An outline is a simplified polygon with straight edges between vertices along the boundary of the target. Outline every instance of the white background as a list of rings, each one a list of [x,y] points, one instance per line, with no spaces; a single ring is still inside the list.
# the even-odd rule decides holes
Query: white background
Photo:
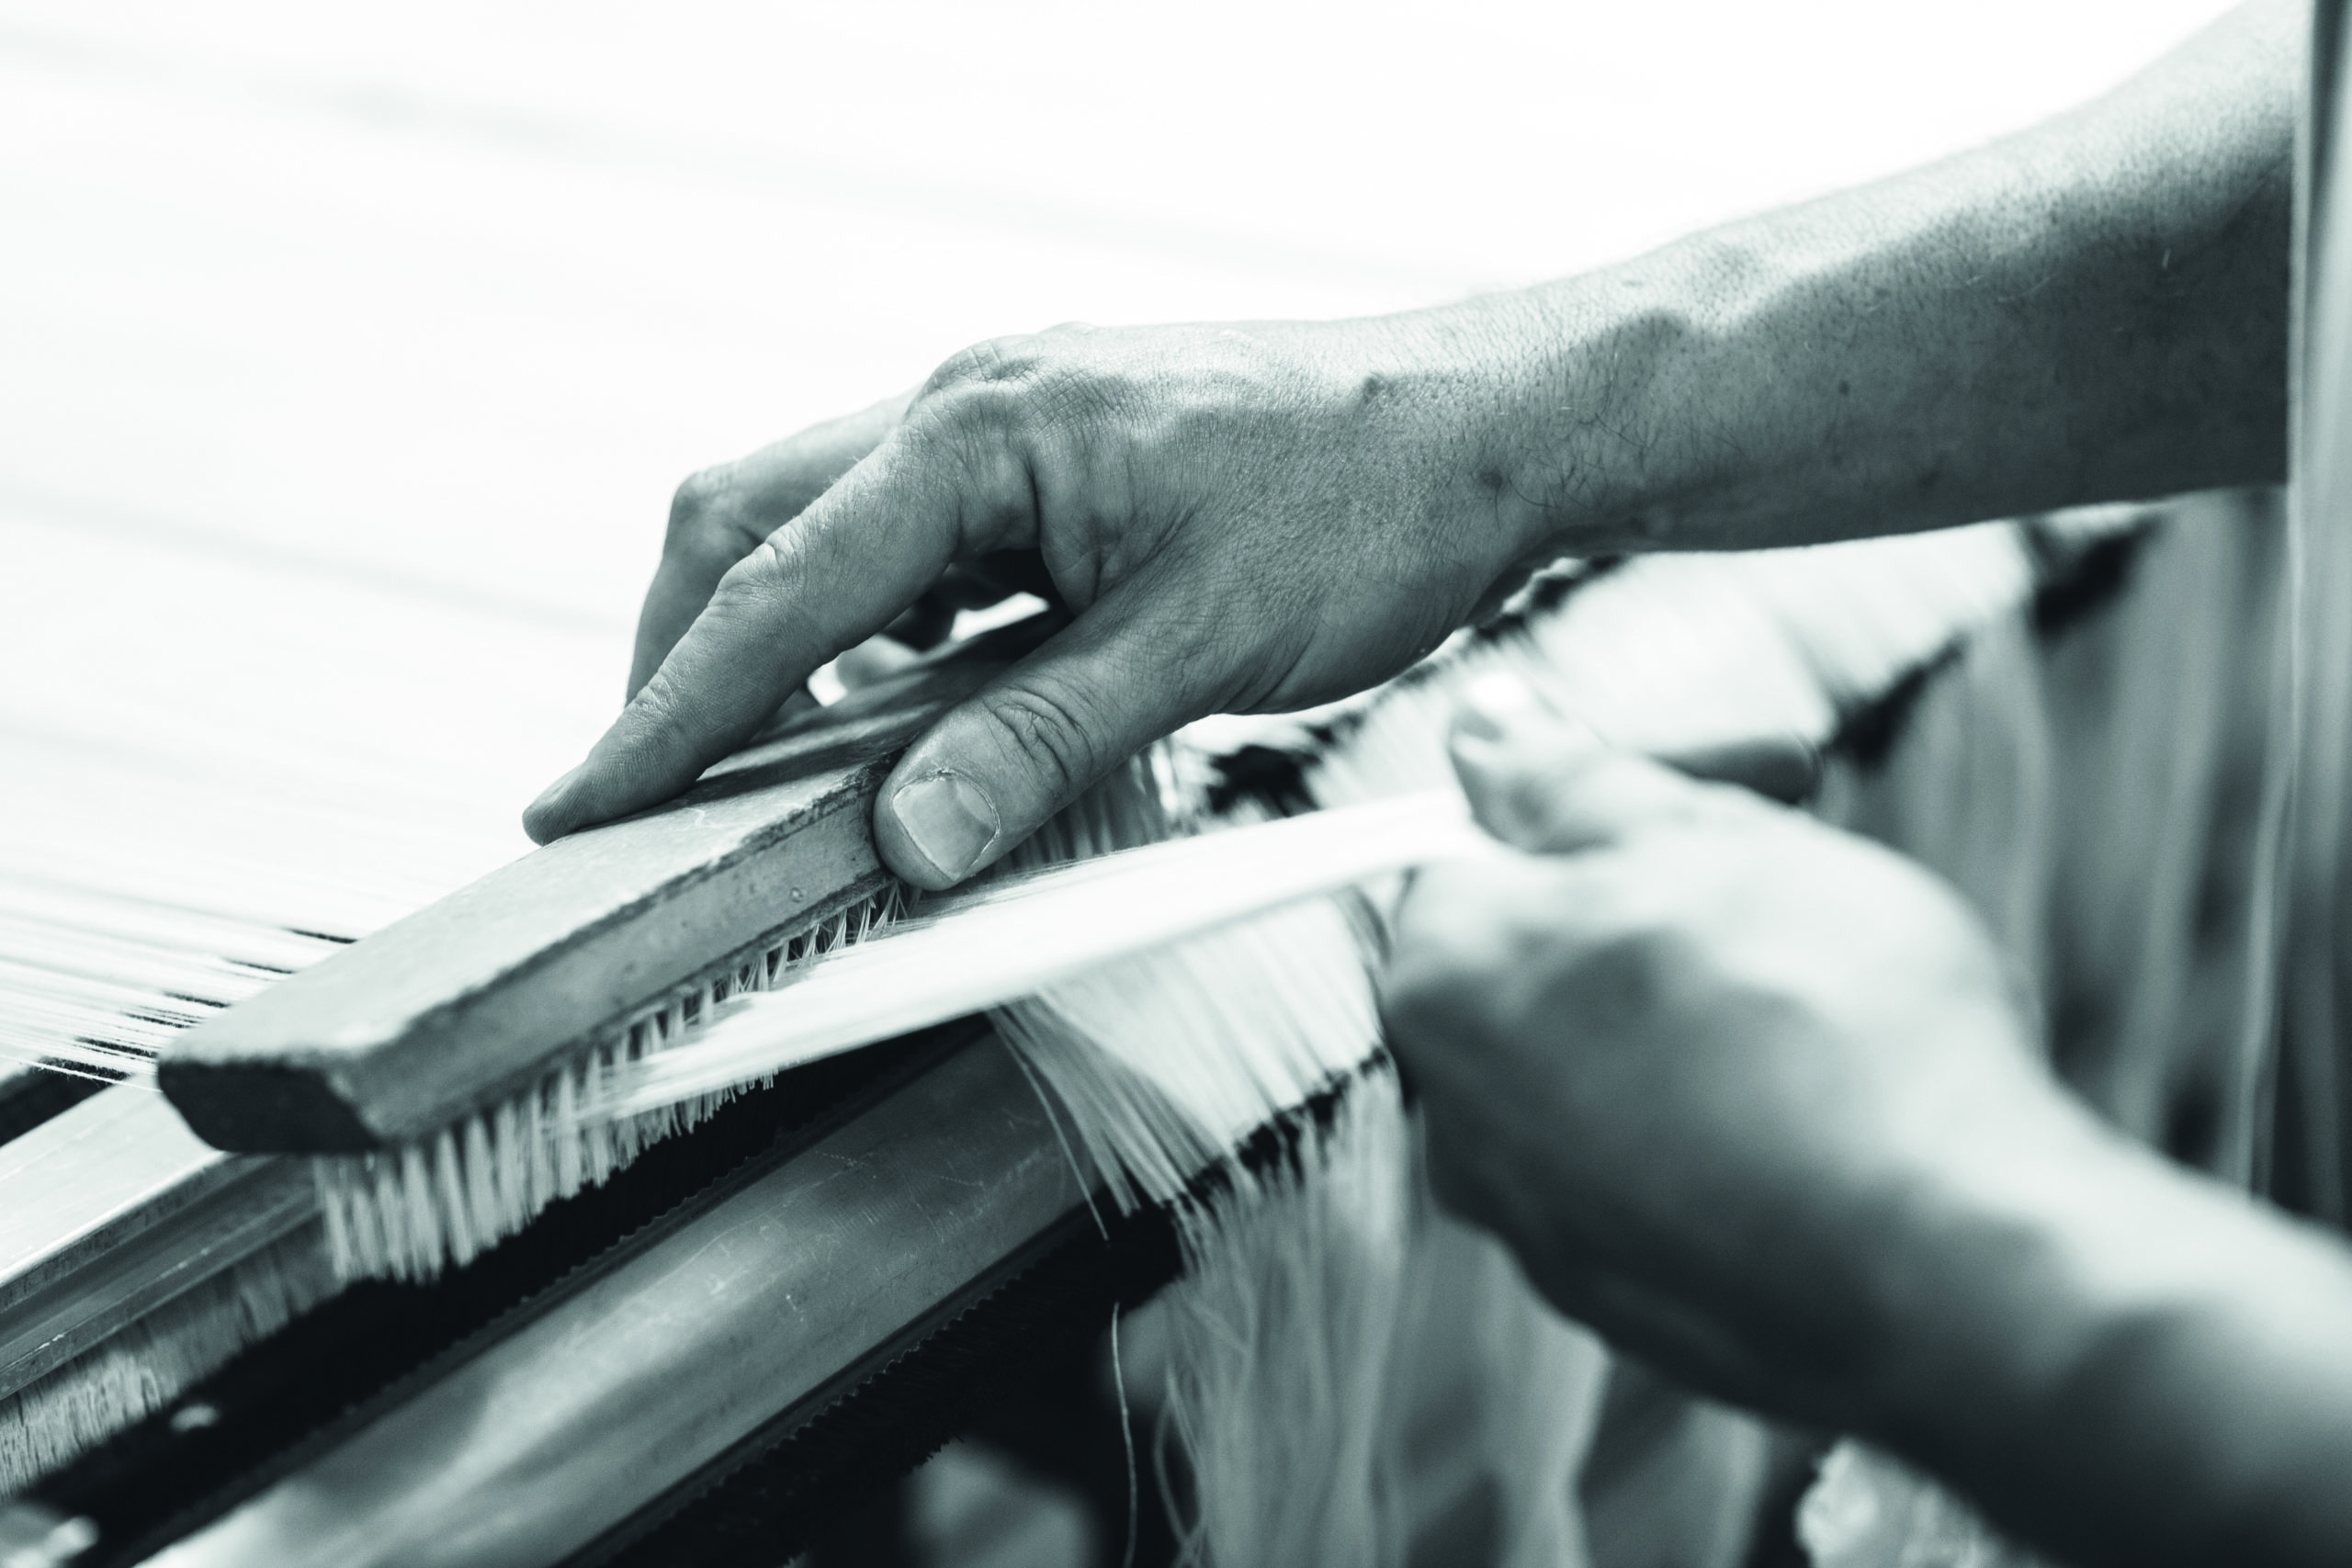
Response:
[[[358,929],[523,847],[511,820],[536,786],[574,760],[616,702],[634,604],[654,560],[669,490],[686,470],[912,382],[964,342],[1058,321],[1355,313],[1432,302],[1604,263],[1708,223],[1883,175],[2026,124],[2113,85],[2219,11],[2211,0],[1631,5],[605,5],[435,0],[375,6],[27,3],[0,6],[0,875],[32,853],[103,841],[133,880],[209,844],[200,866],[302,867],[306,897]]]

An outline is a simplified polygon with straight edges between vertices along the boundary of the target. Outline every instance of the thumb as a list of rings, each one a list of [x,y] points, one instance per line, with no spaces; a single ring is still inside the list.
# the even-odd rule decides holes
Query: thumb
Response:
[[[875,835],[882,858],[905,880],[933,890],[952,886],[1001,857],[1113,768],[1216,705],[1203,679],[1215,660],[1183,657],[1185,617],[1175,615],[1147,575],[1120,584],[1047,643],[944,716],[910,749],[883,787],[875,812]]]
[[[1449,742],[1453,760],[1479,825],[1502,841],[1533,853],[1567,853],[1608,846],[1646,828],[1764,808],[1744,793],[1700,783],[1661,761],[1610,745],[1587,725],[1551,710],[1526,682],[1509,673],[1494,672],[1475,680],[1465,688]]]

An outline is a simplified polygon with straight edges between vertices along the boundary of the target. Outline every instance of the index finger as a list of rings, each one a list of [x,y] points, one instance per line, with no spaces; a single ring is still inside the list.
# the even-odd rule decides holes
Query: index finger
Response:
[[[741,459],[690,475],[673,496],[662,558],[640,610],[628,693],[632,698],[644,687],[733,566],[802,512],[876,446],[901,420],[912,395],[907,392],[771,444]]]
[[[967,502],[959,467],[934,443],[900,427],[812,503],[727,570],[700,614],[579,767],[553,785],[525,812],[525,829],[539,843],[650,805],[684,790],[708,766],[748,739],[819,665],[878,631],[922,594],[967,547]]]

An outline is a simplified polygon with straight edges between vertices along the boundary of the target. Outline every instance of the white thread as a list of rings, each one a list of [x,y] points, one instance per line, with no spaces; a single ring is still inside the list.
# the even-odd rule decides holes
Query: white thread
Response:
[[[1125,1540],[1121,1568],[1134,1568],[1138,1535],[1138,1494],[1136,1455],[1119,1341],[1120,1304],[1114,1301],[1109,1333],[1112,1368],[1125,1455],[1126,1491]]]

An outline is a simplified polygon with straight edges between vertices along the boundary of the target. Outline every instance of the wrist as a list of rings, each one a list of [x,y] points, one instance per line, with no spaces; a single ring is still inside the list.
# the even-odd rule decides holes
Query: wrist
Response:
[[[1426,350],[1455,367],[1468,410],[1483,425],[1476,451],[1486,484],[1511,500],[1522,550],[1587,556],[1718,545],[1711,520],[1732,458],[1751,463],[1758,454],[1737,449],[1738,389],[1724,368],[1732,356],[1724,279],[1714,277],[1704,242],[1686,242],[1630,264],[1511,293],[1486,297],[1403,318]]]
[[[2131,1300],[2146,1297],[2148,1285],[2115,1258],[2111,1226],[2147,1201],[2141,1156],[2071,1106],[2058,1104],[1995,1130],[1975,1146],[1930,1152],[1886,1196],[1866,1291],[1882,1355],[1871,1361],[1860,1394],[1858,1419],[1900,1449],[1948,1462],[2046,1411]]]
[[[1369,407],[1385,402],[1389,415],[1368,433],[1376,443],[1416,448],[1429,480],[1433,525],[1455,542],[1472,544],[1483,570],[1498,577],[1520,564],[1532,570],[1562,556],[1608,553],[1626,547],[1604,536],[1590,508],[1562,502],[1583,481],[1599,478],[1602,465],[1577,457],[1571,474],[1556,437],[1557,311],[1532,290],[1481,297],[1441,307],[1334,325],[1345,334],[1343,395]]]
[[[1884,1357],[1859,1426],[1973,1495],[2009,1529],[2086,1560],[2154,1561],[2301,1561],[2290,1543],[2341,1539],[2352,1519],[2339,1479],[2352,1461],[2352,1270],[2337,1247],[2301,1232],[2247,1200],[2177,1169],[2078,1114],[2023,1137],[2001,1157],[1940,1172],[1876,1277]]]

